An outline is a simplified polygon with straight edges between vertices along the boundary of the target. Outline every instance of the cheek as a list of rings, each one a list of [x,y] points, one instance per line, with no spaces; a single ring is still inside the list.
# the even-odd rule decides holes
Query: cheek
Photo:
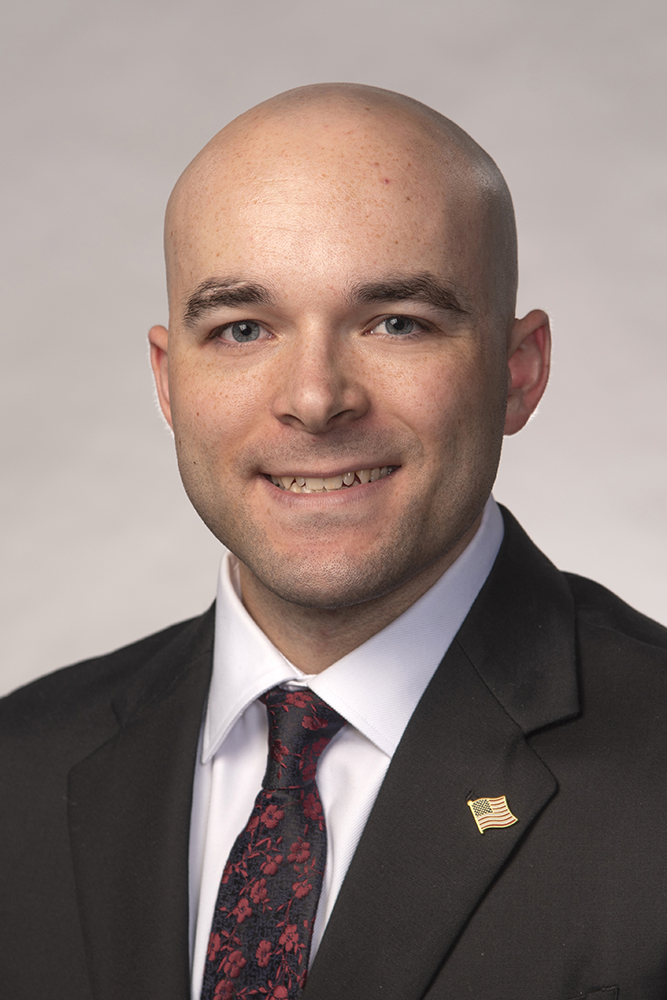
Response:
[[[238,443],[254,425],[256,417],[256,393],[246,380],[243,385],[222,376],[219,366],[212,364],[199,365],[184,363],[175,367],[175,377],[170,379],[171,402],[175,439],[180,452],[187,458],[187,453],[222,457]]]
[[[411,414],[423,444],[433,457],[434,463],[444,462],[443,474],[452,475],[452,463],[464,472],[470,466],[479,466],[484,475],[490,464],[497,463],[501,447],[505,408],[504,383],[495,368],[485,371],[475,358],[466,363],[455,366],[434,367],[427,380],[422,381],[417,394],[411,394]]]
[[[454,430],[460,425],[467,423],[467,417],[474,408],[476,394],[469,366],[461,363],[452,364],[448,358],[445,363],[435,355],[426,358],[417,366],[392,373],[393,377],[385,384],[385,396],[396,414],[404,419],[424,439],[440,440],[444,429]]]

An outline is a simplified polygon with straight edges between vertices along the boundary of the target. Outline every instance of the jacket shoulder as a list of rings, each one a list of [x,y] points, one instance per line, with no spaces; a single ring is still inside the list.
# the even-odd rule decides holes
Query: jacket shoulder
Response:
[[[108,703],[117,691],[125,687],[142,669],[145,665],[200,624],[206,616],[201,616],[175,624],[107,654],[85,660],[58,670],[17,689],[0,700],[0,730],[5,736],[22,732],[28,725],[33,732],[59,726],[73,715],[81,719],[101,703]]]
[[[580,623],[609,633],[608,639],[613,642],[637,642],[651,647],[655,647],[656,651],[667,651],[667,628],[633,608],[612,592],[595,581],[570,573],[564,573],[574,597],[577,617]]]

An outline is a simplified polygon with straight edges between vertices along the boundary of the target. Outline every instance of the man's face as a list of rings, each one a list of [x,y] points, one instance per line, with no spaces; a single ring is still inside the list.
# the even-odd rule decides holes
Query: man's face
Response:
[[[483,223],[475,192],[432,167],[433,153],[406,131],[342,120],[320,129],[280,124],[254,132],[196,170],[177,207],[171,269],[168,356],[155,347],[153,355],[163,408],[174,429],[180,469],[189,497],[208,526],[264,586],[288,601],[312,607],[340,607],[377,598],[442,562],[473,532],[496,475],[507,399],[506,333],[491,313],[485,289]]]

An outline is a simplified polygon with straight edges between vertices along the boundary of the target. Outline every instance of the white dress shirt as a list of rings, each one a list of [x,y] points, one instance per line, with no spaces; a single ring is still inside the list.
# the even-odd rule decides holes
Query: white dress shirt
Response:
[[[275,685],[308,686],[348,721],[319,758],[317,781],[327,825],[327,862],[314,928],[310,959],[314,957],[361,834],[392,757],[413,712],[490,571],[503,538],[502,515],[490,497],[477,533],[457,560],[422,597],[384,629],[320,673],[306,675],[285,658],[249,616],[241,601],[237,560],[228,553],[222,559],[217,596],[213,671],[195,774],[190,843],[190,947],[192,959],[192,999],[199,1000],[210,929],[222,872],[233,845],[249,817],[266,768],[268,730],[266,708],[256,699]]]

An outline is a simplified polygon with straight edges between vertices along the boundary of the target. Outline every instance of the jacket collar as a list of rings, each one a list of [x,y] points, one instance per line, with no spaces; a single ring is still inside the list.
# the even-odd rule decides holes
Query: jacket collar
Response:
[[[458,642],[492,693],[526,735],[547,725],[573,717],[579,712],[579,698],[575,659],[575,618],[573,597],[565,577],[530,540],[511,513],[501,507],[505,524],[505,536],[495,564],[474,606],[458,634]]]
[[[118,723],[116,733],[71,770],[69,778],[68,810],[75,879],[94,1000],[158,996],[163,1000],[180,1000],[189,995],[188,940],[188,841],[195,756],[211,668],[214,613],[210,612],[181,630],[176,637],[138,669],[112,700]]]
[[[334,1000],[359,995],[366,1000],[415,1000],[422,996],[485,893],[556,791],[556,780],[525,741],[525,735],[578,712],[572,600],[564,578],[529,541],[512,517],[504,511],[506,536],[491,574],[419,704],[399,746],[366,827],[310,973],[306,1000]],[[211,670],[214,619],[211,611],[180,631],[122,684],[112,701],[118,728],[70,772],[69,817],[75,876],[94,1000],[156,996],[166,1000],[180,1000],[189,995],[188,941],[188,837],[195,756]],[[504,794],[519,821],[509,828],[478,833],[466,800]]]
[[[337,1000],[349,996],[363,996],[365,1000],[415,1000],[424,996],[439,968],[487,891],[558,788],[555,778],[525,740],[526,733],[573,716],[578,710],[574,649],[574,607],[565,579],[531,543],[513,518],[504,511],[506,534],[495,567],[419,704],[397,750],[359,844],[310,973],[304,1000]],[[467,802],[471,799],[504,795],[518,823],[480,835]]]

